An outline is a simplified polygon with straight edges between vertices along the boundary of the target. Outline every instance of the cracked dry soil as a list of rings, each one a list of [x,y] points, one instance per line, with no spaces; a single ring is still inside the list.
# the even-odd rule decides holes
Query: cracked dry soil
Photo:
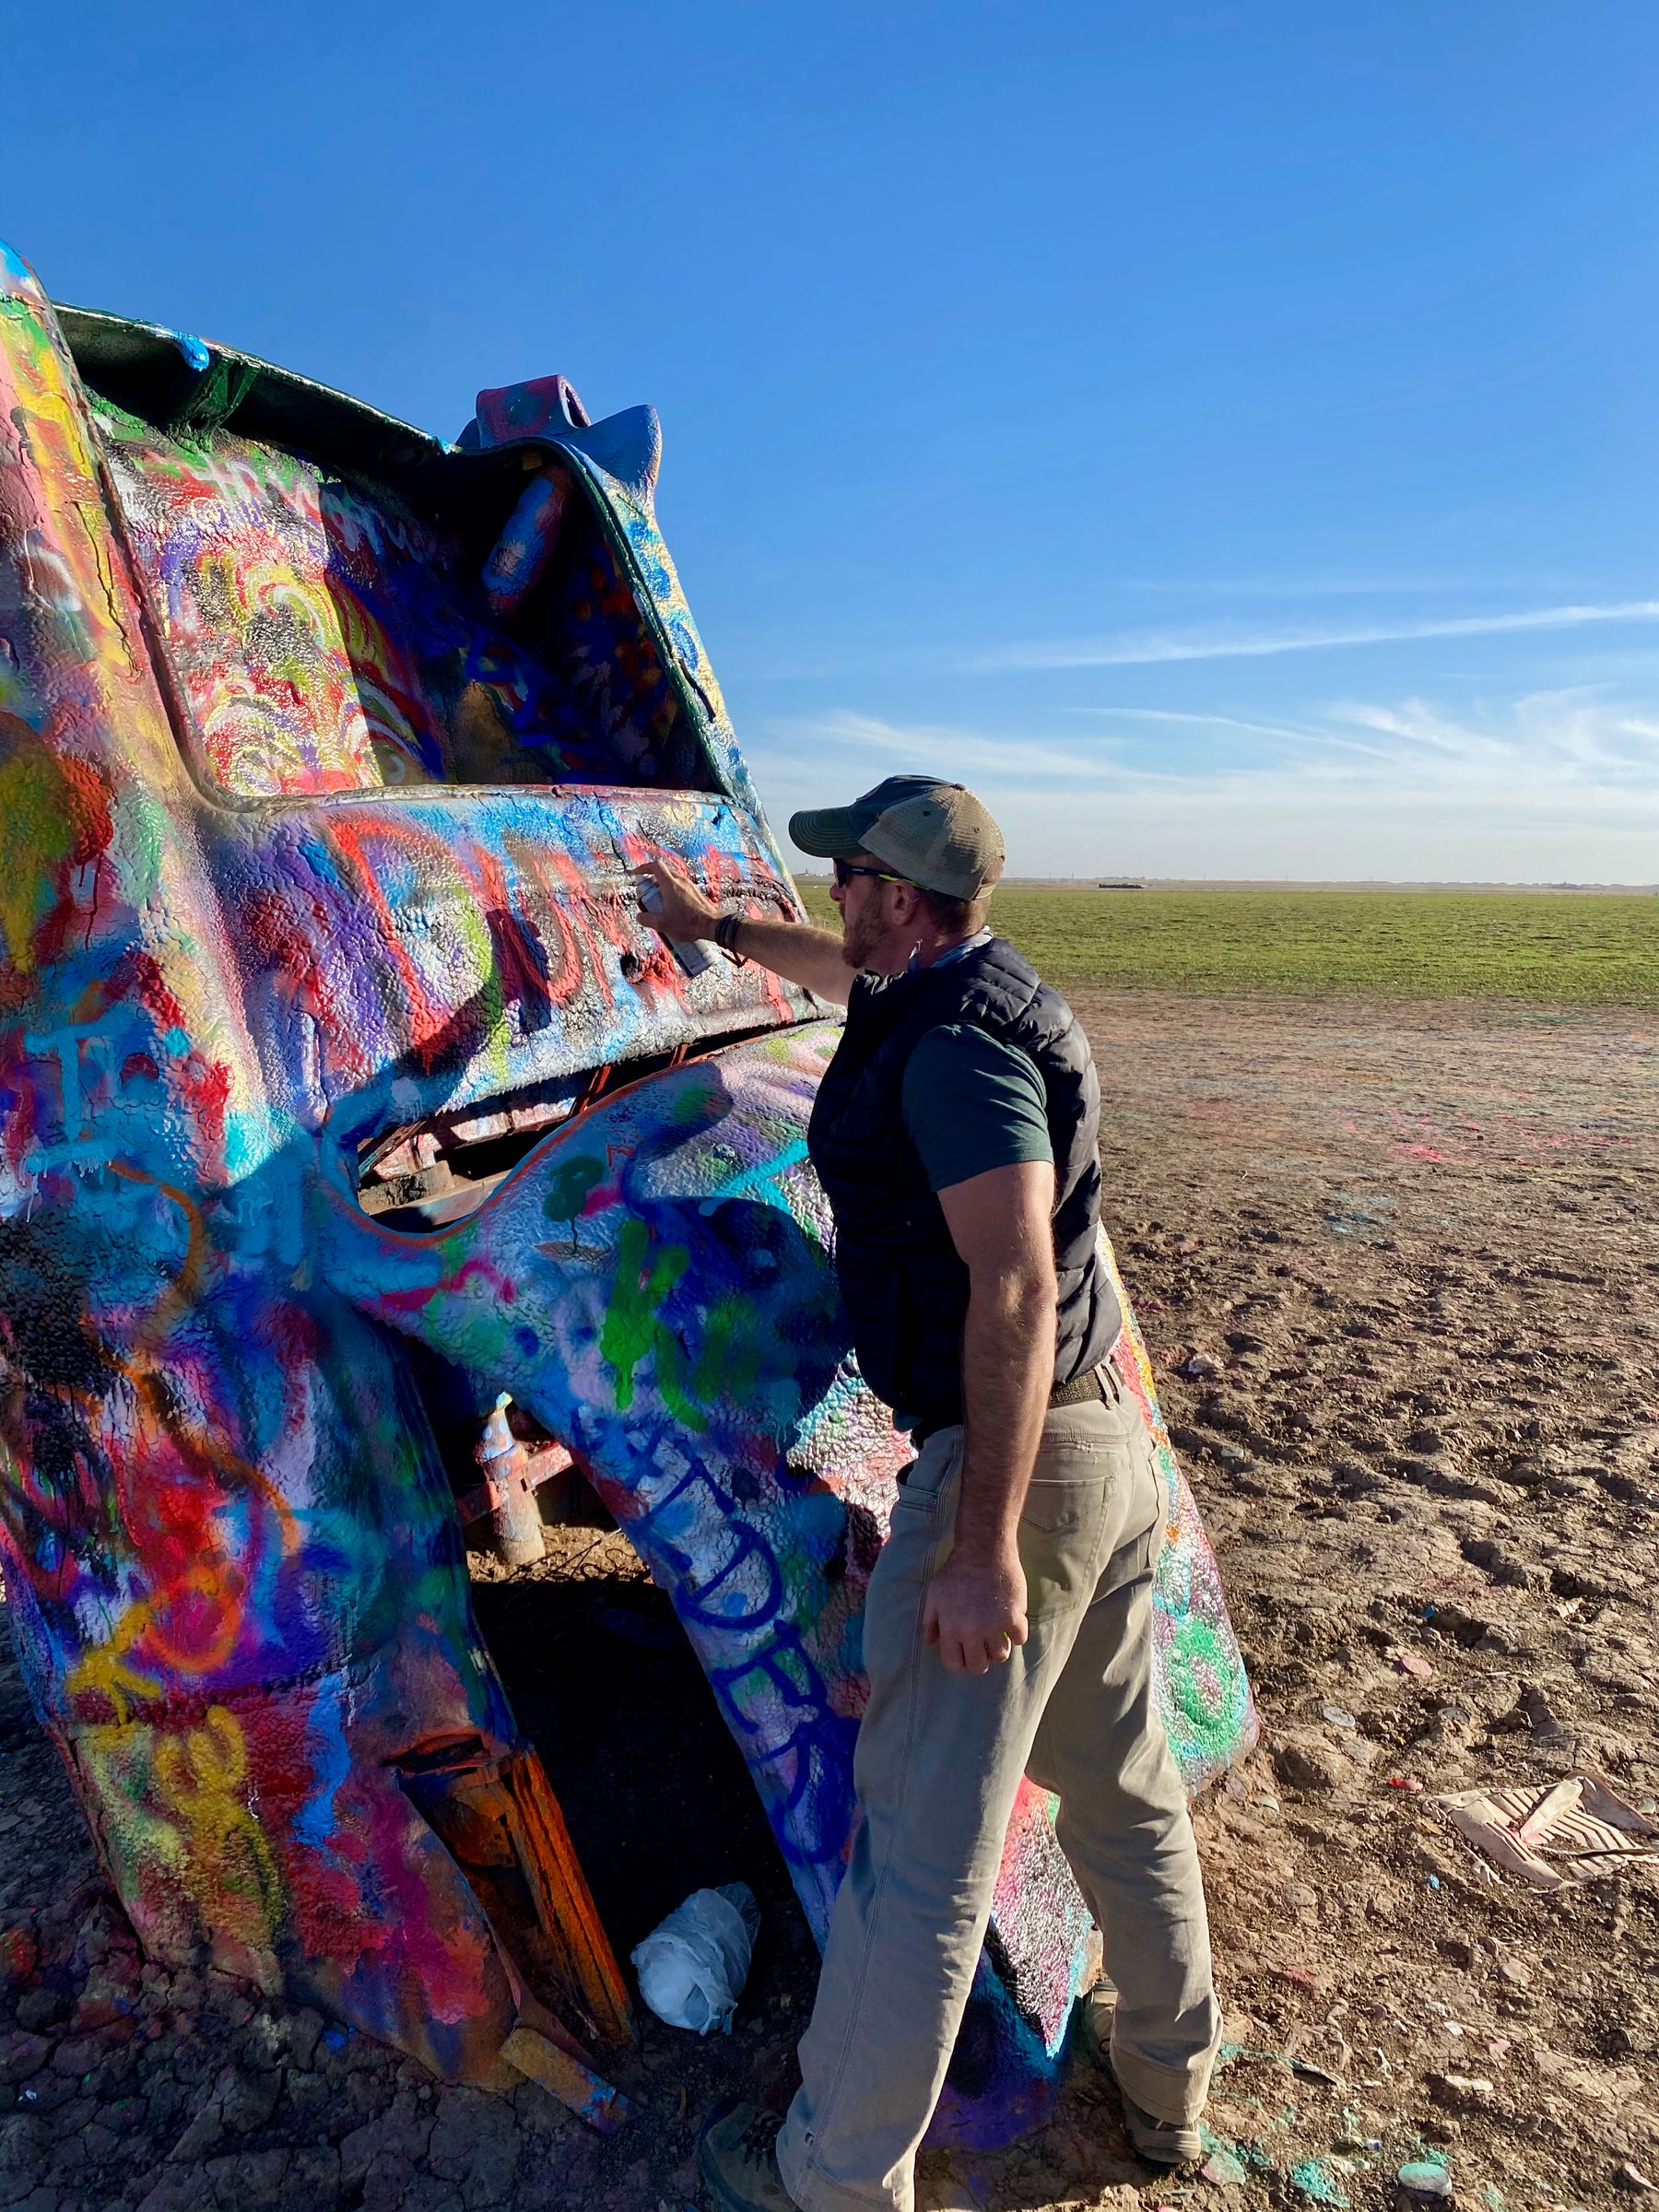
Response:
[[[1076,2067],[1047,2128],[996,2156],[924,2156],[919,2194],[932,2207],[1389,2206],[1403,2159],[1442,2161],[1458,2205],[1495,2212],[1638,2204],[1659,2172],[1659,1869],[1544,1897],[1488,1870],[1434,1808],[1435,1790],[1598,1771],[1638,1806],[1659,1797],[1653,1598],[1659,1533],[1659,1024],[1652,1014],[1079,994],[1107,1097],[1108,1215],[1152,1350],[1166,1408],[1217,1546],[1265,1716],[1264,1747],[1198,1808],[1230,2042],[1213,2100],[1211,2178],[1159,2179],[1127,2152],[1109,2089]],[[761,1898],[766,1926],[734,2036],[700,2041],[646,2021],[637,2051],[605,2062],[637,2108],[618,2136],[597,2138],[528,2082],[510,2100],[442,2085],[373,2042],[210,1974],[168,1974],[139,1958],[7,1658],[0,1670],[0,2206],[43,2211],[484,2212],[490,2207],[684,2212],[698,2116],[722,2093],[787,2094],[794,2032],[811,1996],[813,1954],[742,1771],[660,1600],[615,1534],[561,1528],[543,1566],[507,1579],[477,1561],[479,1615],[527,1729],[540,1744],[620,1952],[698,1883],[747,1877]]]

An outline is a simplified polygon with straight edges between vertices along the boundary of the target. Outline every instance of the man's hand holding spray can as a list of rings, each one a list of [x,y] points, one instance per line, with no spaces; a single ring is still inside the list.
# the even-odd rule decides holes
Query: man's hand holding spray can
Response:
[[[677,963],[688,980],[708,971],[713,963],[711,952],[700,942],[676,939],[662,933]],[[637,878],[639,910],[646,919],[652,921],[664,911],[663,892],[653,876],[641,871]]]

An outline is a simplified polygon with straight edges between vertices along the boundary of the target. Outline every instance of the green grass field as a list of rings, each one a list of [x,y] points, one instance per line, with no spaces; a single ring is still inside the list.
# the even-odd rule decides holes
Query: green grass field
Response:
[[[1659,1005],[1659,897],[1613,894],[1558,895],[1528,892],[1260,890],[1112,891],[1011,887],[995,895],[991,920],[1061,989],[1084,986],[1296,994],[1354,994],[1384,997],[1498,999],[1563,1005]],[[834,923],[826,883],[802,885],[814,918]]]

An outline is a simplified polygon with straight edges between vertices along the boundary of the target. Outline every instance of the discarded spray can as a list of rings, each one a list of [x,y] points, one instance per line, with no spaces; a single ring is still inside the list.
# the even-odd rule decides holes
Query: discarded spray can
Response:
[[[688,943],[665,938],[674,958],[688,979],[705,972],[712,964],[712,957],[700,943]],[[648,876],[639,877],[639,903],[641,913],[649,918],[662,909],[662,895],[654,880]]]
[[[487,1419],[477,1453],[477,1463],[490,1499],[490,1517],[494,1549],[505,1566],[515,1568],[534,1563],[545,1556],[545,1542],[538,1503],[530,1477],[528,1455],[523,1443],[512,1434],[507,1418],[511,1394],[501,1393]]]

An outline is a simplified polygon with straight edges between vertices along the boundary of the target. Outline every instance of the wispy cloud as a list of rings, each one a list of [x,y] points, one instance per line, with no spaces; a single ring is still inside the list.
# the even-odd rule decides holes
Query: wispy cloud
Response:
[[[1211,712],[1154,709],[1125,705],[1087,705],[1064,707],[1060,711],[1068,715],[1120,720],[1131,723],[1160,724],[1237,732],[1284,740],[1301,741],[1310,735],[1307,726],[1280,722],[1269,723]]]
[[[1578,628],[1589,624],[1659,622],[1659,599],[1605,604],[1571,605],[1476,616],[1345,626],[1258,629],[1209,625],[1177,629],[1125,632],[1100,639],[1014,645],[973,661],[975,670],[1045,670],[1163,664],[1253,657],[1380,644]]]
[[[852,752],[888,757],[866,762],[872,781],[902,768],[958,780],[966,775],[1038,776],[1046,779],[1093,779],[1117,771],[1097,755],[1032,738],[994,736],[947,724],[898,724],[848,710],[832,710],[817,716],[774,721],[770,727],[784,743],[792,761],[821,777],[825,747],[847,747]],[[793,751],[791,741],[806,741],[807,753]],[[849,762],[851,773],[865,771]]]
[[[904,766],[973,782],[1004,824],[1013,872],[1032,876],[1138,871],[1154,876],[1342,879],[1653,882],[1659,869],[1659,724],[1594,689],[1545,691],[1457,713],[1423,700],[1336,702],[1305,722],[1128,709],[1101,710],[1122,725],[1110,745],[1014,737],[939,724],[902,725],[850,711],[776,724],[755,748],[764,787],[781,815]],[[1175,723],[1255,740],[1214,762],[1188,746],[1166,758],[1159,734]]]
[[[1436,594],[1575,589],[1575,583],[1565,577],[1545,577],[1534,572],[1524,580],[1505,579],[1488,572],[1483,575],[1398,576],[1323,574],[1202,577],[1167,577],[1132,576],[1112,580],[1112,588],[1197,600],[1204,598],[1267,599],[1415,596]]]

